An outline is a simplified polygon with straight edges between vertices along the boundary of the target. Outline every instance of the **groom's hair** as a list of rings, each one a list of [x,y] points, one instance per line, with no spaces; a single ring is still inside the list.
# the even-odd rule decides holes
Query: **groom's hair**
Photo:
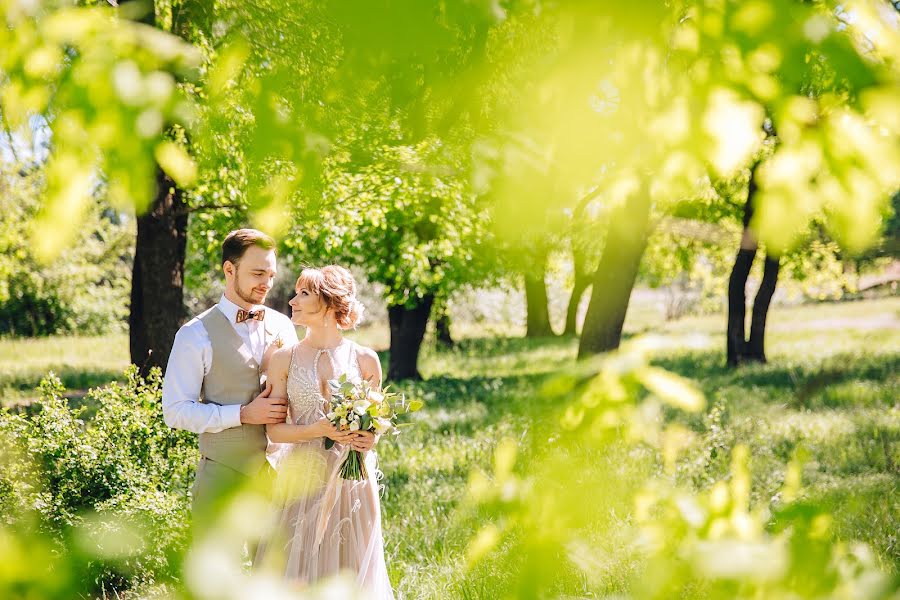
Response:
[[[259,230],[246,228],[231,231],[225,238],[222,244],[222,264],[229,261],[236,265],[243,256],[248,248],[255,245],[266,250],[273,250],[276,245],[274,239]]]

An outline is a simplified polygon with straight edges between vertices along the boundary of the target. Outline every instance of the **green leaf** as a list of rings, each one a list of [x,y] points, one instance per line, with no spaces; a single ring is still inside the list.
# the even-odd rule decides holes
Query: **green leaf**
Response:
[[[705,400],[702,393],[688,380],[668,371],[655,367],[646,367],[635,372],[641,384],[665,402],[677,408],[691,412],[695,412],[703,409],[705,405]]]
[[[155,157],[160,166],[179,186],[184,188],[192,186],[197,177],[197,167],[195,163],[182,146],[176,143],[169,141],[163,141],[155,147]]]

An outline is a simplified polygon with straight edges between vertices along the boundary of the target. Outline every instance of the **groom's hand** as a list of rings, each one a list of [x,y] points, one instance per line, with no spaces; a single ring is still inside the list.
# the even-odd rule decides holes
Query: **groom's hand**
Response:
[[[288,407],[288,402],[286,398],[269,398],[272,388],[271,384],[267,383],[265,390],[258,395],[253,401],[241,407],[240,412],[240,419],[242,424],[271,424],[284,423],[286,419]]]

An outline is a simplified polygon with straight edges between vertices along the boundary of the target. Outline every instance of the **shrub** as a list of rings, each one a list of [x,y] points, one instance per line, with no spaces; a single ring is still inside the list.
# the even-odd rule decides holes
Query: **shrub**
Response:
[[[130,267],[133,255],[133,230],[128,221],[101,200],[92,202],[76,243],[58,259],[49,265],[40,263],[36,258],[31,237],[23,234],[27,224],[38,212],[44,187],[42,167],[17,171],[10,165],[0,165],[0,252],[0,335],[39,336],[61,333],[97,334],[125,328],[130,285]]]
[[[70,407],[59,379],[51,374],[41,384],[40,408],[29,415],[0,411],[0,453],[5,459],[0,467],[0,501],[5,523],[18,533],[29,532],[45,537],[56,556],[55,563],[71,566],[87,594],[99,594],[109,588],[120,589],[151,582],[175,579],[180,565],[177,558],[186,546],[189,522],[187,492],[198,456],[193,435],[167,428],[161,415],[161,374],[156,370],[144,381],[133,366],[124,373],[124,382],[91,390],[80,407]],[[96,411],[89,423],[80,418],[87,405]]]

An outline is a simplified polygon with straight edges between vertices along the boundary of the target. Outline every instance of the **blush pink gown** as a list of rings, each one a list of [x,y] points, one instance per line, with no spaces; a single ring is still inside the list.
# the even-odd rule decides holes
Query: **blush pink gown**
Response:
[[[342,480],[338,474],[350,447],[335,443],[330,450],[325,448],[323,437],[311,441],[281,445],[275,455],[275,498],[277,511],[275,535],[259,548],[255,563],[271,566],[273,560],[282,563],[285,578],[309,584],[341,572],[353,576],[367,597],[389,600],[394,598],[385,563],[381,522],[377,461],[374,450],[365,454],[368,478],[361,481]],[[293,347],[287,383],[290,423],[311,424],[325,416],[327,402],[319,387],[319,366],[326,360],[330,361],[335,378],[344,373],[351,378],[360,376],[355,342],[346,339],[335,349],[316,350],[300,344]]]

